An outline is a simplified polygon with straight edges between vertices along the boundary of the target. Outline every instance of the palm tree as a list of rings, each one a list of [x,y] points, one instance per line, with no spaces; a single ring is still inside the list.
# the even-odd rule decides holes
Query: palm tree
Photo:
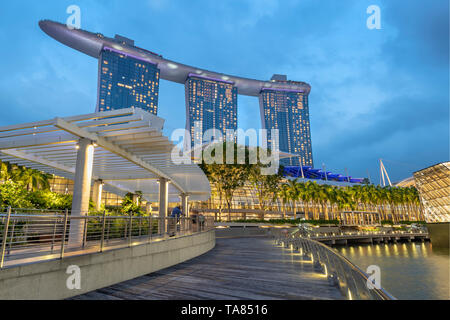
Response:
[[[321,219],[320,218],[320,212],[319,208],[320,196],[320,187],[317,183],[313,182],[315,183],[311,183],[309,187],[310,188],[310,192],[311,200],[313,204],[313,215],[315,220]]]
[[[290,196],[289,189],[287,184],[283,184],[280,189],[278,193],[279,198],[281,198],[283,206],[283,218],[286,219],[286,205],[288,202],[290,198]]]
[[[339,211],[345,210],[378,211],[381,220],[390,220],[396,222],[408,219],[413,215],[419,220],[423,220],[420,209],[420,201],[417,189],[413,188],[383,187],[371,185],[355,185],[351,187],[336,187],[328,185],[320,185],[314,182],[300,183],[295,180],[290,180],[283,184],[276,195],[281,198],[283,206],[284,216],[286,216],[286,205],[290,203],[296,219],[297,208],[300,200],[305,214],[305,219],[319,219],[322,213],[325,219],[329,220],[339,217]],[[310,204],[313,206],[312,211],[312,217],[310,217]]]
[[[308,183],[298,183],[297,185],[297,189],[299,193],[299,199],[303,200],[302,201],[304,214],[306,220],[309,220],[309,203],[310,199],[308,191]]]
[[[333,186],[327,190],[327,193],[329,198],[331,213],[331,218],[332,220],[336,219],[337,215],[336,210],[335,211],[337,204],[337,192],[338,188]]]
[[[0,180],[6,181],[10,179],[11,179],[11,175],[10,170],[11,165],[9,163],[0,161]]]
[[[418,192],[416,188],[412,186],[406,189],[406,196],[408,205],[410,209],[409,209],[414,215],[415,213],[416,220],[418,221],[422,219],[420,215],[420,210],[418,210],[418,209],[420,205],[420,200]]]
[[[37,170],[23,167],[19,167],[17,177],[18,180],[24,183],[27,187],[27,191],[33,190],[34,191],[40,188],[45,189],[49,189],[49,181],[50,175],[41,172]]]
[[[298,187],[298,183],[296,178],[295,180],[289,180],[288,182],[287,189],[289,196],[289,200],[292,201],[293,205],[294,219],[297,219],[297,201],[299,200],[300,194]]]
[[[328,213],[327,206],[330,194],[329,193],[329,187],[332,187],[328,185],[320,185],[318,191],[318,201],[320,202],[324,216],[325,220],[329,220],[328,217]]]

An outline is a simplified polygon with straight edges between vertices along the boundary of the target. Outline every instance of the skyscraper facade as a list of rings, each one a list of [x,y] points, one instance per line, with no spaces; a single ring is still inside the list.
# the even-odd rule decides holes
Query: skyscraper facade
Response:
[[[202,141],[202,134],[209,129],[216,129],[221,132],[224,139],[227,129],[237,130],[237,89],[232,82],[210,78],[202,77],[190,74],[187,79],[185,85],[186,111],[186,130],[190,131],[191,139],[191,147],[194,146],[195,141]]]
[[[279,129],[279,150],[285,152],[297,155],[299,156],[279,160],[281,165],[300,165],[313,166],[308,103],[308,95],[303,92],[294,90],[267,89],[263,88],[259,96],[261,119],[263,129],[268,129],[268,142],[269,148],[272,144],[271,129]]]
[[[99,58],[99,75],[98,94],[97,111],[106,111],[124,108],[137,107],[156,115],[158,110],[158,103],[159,81],[160,72],[156,65],[110,48],[105,47],[102,51]]]
[[[157,115],[159,78],[185,85],[186,110],[186,128],[191,134],[191,141],[186,141],[185,147],[191,147],[197,141],[202,141],[203,133],[210,129],[216,129],[225,135],[227,129],[237,130],[237,95],[259,97],[262,126],[270,135],[270,129],[279,129],[279,150],[292,154],[292,158],[280,160],[283,165],[313,165],[309,119],[308,95],[311,89],[310,85],[304,82],[287,80],[286,75],[274,75],[270,81],[253,79],[219,73],[169,60],[156,53],[135,46],[133,40],[117,35],[113,38],[107,37],[100,33],[95,33],[79,29],[68,29],[66,25],[48,20],[42,20],[38,24],[45,33],[64,44],[99,60],[99,86],[97,111],[105,111],[120,108],[139,107]]]

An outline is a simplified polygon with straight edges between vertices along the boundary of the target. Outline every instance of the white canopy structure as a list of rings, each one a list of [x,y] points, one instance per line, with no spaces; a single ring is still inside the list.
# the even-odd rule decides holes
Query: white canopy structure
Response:
[[[210,187],[208,179],[200,168],[195,164],[174,164],[171,160],[172,150],[178,150],[168,138],[162,135],[164,120],[138,108],[127,108],[118,110],[81,115],[10,126],[0,127],[0,160],[24,166],[66,178],[75,180],[74,202],[76,201],[77,183],[79,191],[86,192],[95,181],[101,181],[105,190],[122,195],[128,192],[141,191],[148,202],[160,200],[161,191],[160,180],[168,182],[167,197],[169,201],[179,201],[181,195],[189,196],[190,200],[207,200],[210,196]]]

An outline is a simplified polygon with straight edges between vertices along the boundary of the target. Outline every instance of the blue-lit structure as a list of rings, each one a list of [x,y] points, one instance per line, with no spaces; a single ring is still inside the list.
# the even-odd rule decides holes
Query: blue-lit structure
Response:
[[[285,177],[300,178],[318,180],[322,180],[340,182],[354,184],[358,183],[359,184],[363,183],[364,178],[353,178],[350,176],[345,176],[327,171],[326,173],[322,170],[313,168],[310,166],[285,166],[283,174]]]
[[[269,89],[263,88],[260,95],[260,111],[262,124],[262,128],[268,130],[268,143],[272,150],[272,143],[271,130],[275,129],[279,131],[279,150],[287,153],[299,155],[296,157],[286,158],[280,160],[280,164],[287,166],[296,166],[300,165],[307,166],[314,166],[312,152],[309,115],[308,96],[301,90],[289,89]],[[271,81],[275,83],[291,83],[294,81],[289,81],[285,75],[274,75]]]
[[[202,141],[202,136],[194,136],[199,134],[203,135],[204,132],[210,129],[218,130],[224,138],[226,135],[226,130],[230,129],[234,131],[237,130],[237,89],[232,82],[206,77],[202,77],[195,74],[191,74],[186,81],[185,87],[186,109],[186,130],[190,131],[191,139],[191,145],[188,147],[194,147],[195,141]],[[196,133],[196,122],[199,130]]]
[[[268,146],[274,148],[276,143],[271,136],[271,130],[278,130],[280,151],[295,155],[295,157],[282,159],[281,165],[314,165],[312,154],[309,112],[309,97],[311,86],[305,82],[288,80],[286,75],[273,75],[270,81],[246,78],[207,70],[163,58],[163,56],[136,46],[133,40],[117,35],[113,38],[107,37],[100,33],[94,33],[79,29],[69,28],[63,24],[48,20],[41,20],[38,25],[44,32],[63,44],[99,60],[99,87],[97,111],[107,111],[119,108],[138,107],[156,115],[158,110],[159,79],[171,81],[185,85],[186,95],[186,128],[191,134],[191,139],[194,140],[194,124],[199,121],[202,135],[207,129],[217,129],[223,133],[227,129],[235,129],[237,125],[237,95],[259,97],[262,128],[269,131]]]
[[[156,65],[139,58],[125,54],[112,48],[104,47],[99,58],[99,76],[97,112],[107,111],[125,108],[136,107],[141,108],[157,116],[159,83],[159,70]]]

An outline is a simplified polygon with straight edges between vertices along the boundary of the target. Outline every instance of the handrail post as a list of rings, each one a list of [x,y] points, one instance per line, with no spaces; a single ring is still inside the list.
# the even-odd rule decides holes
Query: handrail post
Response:
[[[1,251],[0,268],[3,268],[4,264],[4,258],[7,240],[7,236],[9,223],[10,219],[11,211],[11,207],[9,206],[7,210],[7,216],[6,221],[3,232],[2,245]]]
[[[10,234],[9,244],[8,249],[8,255],[9,255],[11,250],[14,239],[15,227],[16,221],[13,217],[12,222],[12,226]],[[16,212],[15,212],[16,214],[18,213]]]
[[[55,239],[56,235],[57,225],[58,219],[56,216],[55,219],[52,238],[51,252],[53,252]]]
[[[153,231],[152,218],[151,214],[149,214],[149,229],[148,242],[151,242],[152,234]]]
[[[132,245],[132,221],[133,215],[132,217],[132,212],[130,212],[129,225],[129,247],[133,246]]]
[[[105,230],[106,220],[106,210],[104,210],[102,225],[101,241],[100,246],[100,252],[102,252],[103,251],[104,243]]]
[[[88,219],[88,215],[87,215],[83,217],[84,222],[83,235],[83,240],[82,247],[84,248],[86,243],[87,237],[87,229]]]
[[[141,236],[142,226],[142,217],[140,214],[139,219],[139,231],[138,235],[140,239]]]
[[[65,210],[65,215],[63,231],[61,246],[60,259],[63,259],[64,255],[65,240],[66,236],[67,227],[68,219],[68,209]]]

